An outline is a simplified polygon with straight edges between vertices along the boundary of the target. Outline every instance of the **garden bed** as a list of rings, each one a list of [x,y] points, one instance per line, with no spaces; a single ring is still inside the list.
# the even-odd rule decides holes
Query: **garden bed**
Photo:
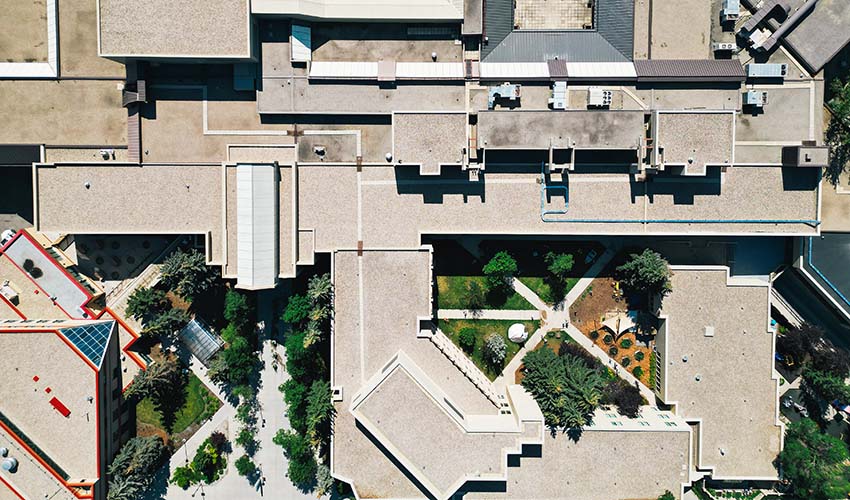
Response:
[[[464,319],[462,320],[439,320],[439,329],[460,348],[459,335],[464,328],[472,328],[475,332],[475,346],[471,354],[467,353],[469,357],[482,372],[486,374],[490,380],[494,380],[501,374],[502,370],[515,356],[522,346],[509,340],[507,335],[509,327],[516,322],[524,325],[530,337],[540,326],[539,321],[493,320]],[[492,332],[503,337],[507,347],[505,359],[501,367],[491,367],[483,358],[483,346],[485,340]]]
[[[476,282],[486,297],[482,309],[519,310],[535,310],[534,306],[517,293],[512,291],[508,297],[497,296],[486,292],[487,288],[486,278],[482,276],[437,276],[437,304],[439,309],[470,309],[468,288],[470,283]]]
[[[221,402],[194,374],[190,374],[186,389],[186,400],[183,406],[176,412],[171,432],[164,428],[160,411],[155,408],[153,402],[148,398],[142,400],[136,406],[137,434],[141,436],[159,435],[167,442],[172,442],[177,446],[188,439],[195,431],[221,407]]]

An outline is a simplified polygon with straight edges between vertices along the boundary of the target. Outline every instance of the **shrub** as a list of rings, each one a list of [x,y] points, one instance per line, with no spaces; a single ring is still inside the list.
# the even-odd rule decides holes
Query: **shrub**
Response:
[[[620,347],[624,349],[628,349],[632,347],[633,343],[630,339],[626,338],[620,341]]]
[[[614,340],[612,335],[608,334],[606,334],[603,338],[603,342],[607,345],[608,345],[612,344]]]
[[[643,375],[643,370],[641,366],[636,366],[632,371],[633,375],[637,378],[640,379]]]
[[[516,275],[518,268],[516,261],[507,251],[500,251],[483,267],[483,272],[487,278],[488,288],[493,291],[505,292],[511,288],[511,280]]]
[[[562,342],[558,350],[558,356],[573,356],[582,359],[588,367],[600,369],[604,369],[599,360],[587,351],[579,344],[571,342]]]
[[[475,329],[467,327],[462,329],[459,333],[458,340],[461,348],[470,355],[474,350],[476,337],[475,334]]]
[[[599,338],[599,333],[597,330],[593,330],[595,331],[590,332],[590,338],[595,341],[596,340]]]
[[[334,479],[331,474],[329,467],[323,464],[317,464],[316,483],[316,492],[318,496],[323,496],[329,493],[334,484]]]
[[[668,490],[666,490],[664,494],[659,497],[658,496],[658,500],[675,500],[675,498],[673,494]]]
[[[314,447],[320,448],[325,438],[330,436],[334,418],[336,414],[332,399],[332,391],[329,380],[315,380],[310,387],[306,412],[307,433]]]
[[[252,475],[256,473],[257,467],[248,455],[243,455],[233,463],[236,468],[238,473],[242,476],[247,477]]]
[[[484,345],[483,355],[486,362],[494,367],[502,368],[507,352],[507,347],[504,338],[500,335],[493,333],[486,338]]]
[[[173,308],[165,311],[156,316],[146,323],[141,333],[146,336],[165,337],[171,337],[187,323],[190,319],[189,315],[185,310]]]
[[[613,346],[610,346],[608,350],[608,354],[613,357],[617,355],[619,351],[617,347],[612,345]]]
[[[211,445],[218,451],[223,451],[227,442],[227,438],[223,433],[218,431],[214,431],[208,439]]]
[[[620,413],[630,418],[636,418],[639,413],[639,406],[645,402],[638,388],[618,378],[613,380],[606,386],[604,399],[607,404],[614,404]]]
[[[467,282],[465,291],[466,305],[469,310],[476,311],[483,309],[486,304],[486,295],[485,291],[478,281],[471,281]]]
[[[631,361],[632,360],[628,357],[623,357],[620,362],[622,366],[627,367],[630,365]]]
[[[643,351],[637,351],[634,353],[634,357],[637,362],[643,361],[644,357],[645,359],[645,355]]]

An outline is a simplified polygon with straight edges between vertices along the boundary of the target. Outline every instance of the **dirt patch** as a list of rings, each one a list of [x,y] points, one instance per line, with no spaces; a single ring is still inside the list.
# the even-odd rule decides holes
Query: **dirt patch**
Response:
[[[537,350],[547,346],[556,353],[558,353],[561,345],[565,340],[569,338],[568,334],[564,332],[556,332],[553,336],[549,336],[547,331],[547,336],[532,350]],[[525,365],[521,364],[520,365],[515,373],[515,384],[521,384],[524,377],[523,369]]]
[[[170,442],[170,436],[163,430],[155,426],[137,421],[137,430],[136,434],[138,437],[142,437],[159,436],[167,446]]]
[[[638,379],[649,388],[652,349],[654,342],[654,338],[642,335],[638,337],[633,333],[629,332],[625,333],[609,344],[605,343],[606,334],[611,332],[601,328],[607,314],[615,311],[626,312],[631,308],[615,287],[616,281],[610,277],[596,277],[584,294],[575,302],[570,307],[571,322],[585,335],[619,364],[633,374],[636,367],[640,367],[640,375]],[[639,361],[634,357],[637,352],[642,352],[643,359]],[[608,352],[612,346],[616,346],[616,354],[612,355]],[[620,345],[625,339],[630,347],[625,348]],[[596,331],[598,335],[595,340],[591,334]],[[624,359],[628,359],[627,366],[624,366]]]

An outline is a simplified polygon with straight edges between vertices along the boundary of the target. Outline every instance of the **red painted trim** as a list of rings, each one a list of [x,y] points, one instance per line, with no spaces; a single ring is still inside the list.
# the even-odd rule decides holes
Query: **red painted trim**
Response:
[[[22,319],[27,319],[19,309],[13,304],[4,296],[0,294],[0,299],[1,299]]]
[[[1,482],[13,493],[21,500],[27,500],[23,496],[4,479],[0,476],[0,482]]]
[[[94,297],[76,278],[67,271],[67,269],[58,262],[27,232],[22,230],[21,231],[24,235],[41,253],[73,282],[89,299],[89,300]]]
[[[90,367],[96,372],[98,372],[98,368],[80,351],[76,347],[58,330],[45,330],[47,331],[51,331],[54,333],[69,347]]]
[[[113,311],[109,307],[105,307],[104,313],[108,313],[121,327],[128,331],[133,338],[134,339],[120,349],[126,354],[143,370],[147,370],[147,365],[133,352],[129,350],[134,343],[139,340],[140,336]]]
[[[100,407],[99,384],[99,380],[100,374],[96,372],[95,375],[95,397],[94,401],[96,412],[96,435],[97,457],[97,477],[100,478],[102,454],[101,443],[101,430]],[[111,377],[111,374],[107,375]]]

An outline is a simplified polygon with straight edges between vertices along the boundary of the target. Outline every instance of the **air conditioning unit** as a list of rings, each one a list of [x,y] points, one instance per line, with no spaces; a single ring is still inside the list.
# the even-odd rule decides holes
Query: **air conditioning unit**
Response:
[[[712,50],[715,52],[729,52],[734,51],[737,47],[735,43],[729,42],[713,42],[712,45]]]
[[[590,87],[588,90],[588,107],[609,107],[612,102],[612,98],[613,94],[611,90],[607,90],[599,87]]]
[[[768,91],[759,91],[749,90],[744,95],[743,104],[746,106],[750,106],[758,108],[761,108],[768,104]]]
[[[747,78],[773,78],[784,79],[788,71],[788,65],[784,63],[752,63],[747,65]]]
[[[738,19],[740,14],[740,0],[723,0],[721,15],[724,21],[734,21]]]

